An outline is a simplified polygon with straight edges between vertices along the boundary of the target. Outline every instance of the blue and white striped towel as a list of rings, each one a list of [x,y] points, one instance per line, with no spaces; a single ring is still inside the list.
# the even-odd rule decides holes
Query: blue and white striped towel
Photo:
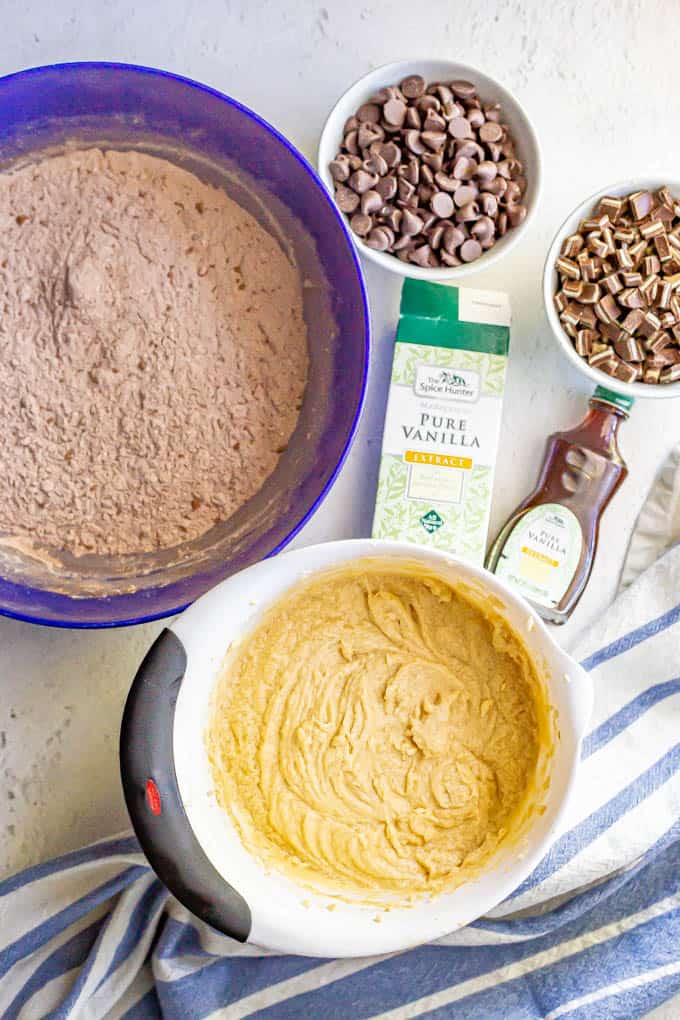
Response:
[[[5,1020],[44,1018],[163,1020],[323,1018],[327,1020],[427,1017],[503,1020],[633,1020],[666,1003],[654,1017],[680,1018],[680,730],[680,546],[675,546],[627,587],[575,651],[595,680],[595,708],[571,818],[548,856],[508,901],[487,917],[437,943],[387,957],[333,962],[269,954],[221,936],[193,918],[160,886],[131,835],[109,839],[0,883],[0,1016]],[[647,559],[660,530],[646,526],[662,506],[675,513],[676,477],[659,488],[641,518],[639,533],[646,549],[632,548],[630,558]],[[670,529],[667,544],[680,537]]]

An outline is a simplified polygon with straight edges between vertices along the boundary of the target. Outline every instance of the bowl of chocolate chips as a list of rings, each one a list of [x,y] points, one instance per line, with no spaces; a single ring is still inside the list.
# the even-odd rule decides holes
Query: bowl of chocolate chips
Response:
[[[541,162],[538,141],[528,116],[515,98],[495,80],[471,67],[450,61],[423,60],[391,63],[366,74],[343,95],[330,113],[321,136],[318,155],[319,173],[346,218],[359,251],[387,269],[408,277],[433,280],[456,280],[499,259],[513,247],[527,229],[536,208],[541,182]]]
[[[569,215],[556,234],[546,258],[543,283],[546,312],[555,338],[570,361],[593,381],[634,397],[668,398],[680,396],[680,183],[666,178],[650,178],[623,181],[605,188],[583,202]]]

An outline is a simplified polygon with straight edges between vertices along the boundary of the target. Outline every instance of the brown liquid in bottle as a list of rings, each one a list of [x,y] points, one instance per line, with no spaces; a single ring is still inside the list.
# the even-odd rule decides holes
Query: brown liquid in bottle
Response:
[[[556,623],[564,623],[575,607],[589,579],[597,547],[600,517],[627,475],[627,468],[617,446],[617,432],[622,420],[627,419],[633,400],[598,386],[590,402],[590,409],[582,422],[571,430],[555,433],[549,437],[537,486],[527,499],[520,505],[502,529],[491,549],[487,561],[487,567],[525,596],[543,617]]]

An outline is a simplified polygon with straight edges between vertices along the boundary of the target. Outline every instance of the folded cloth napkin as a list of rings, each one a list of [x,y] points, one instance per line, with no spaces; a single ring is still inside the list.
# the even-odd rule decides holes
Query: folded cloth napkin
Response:
[[[40,1018],[166,1020],[323,1017],[327,1020],[367,1018],[458,1017],[468,1020],[605,1020],[633,1020],[659,1008],[654,1017],[680,1017],[680,714],[680,545],[670,549],[633,581],[636,564],[649,563],[652,531],[656,556],[660,508],[666,548],[680,540],[676,493],[680,490],[680,451],[676,451],[651,495],[626,564],[626,588],[573,652],[594,677],[595,705],[571,816],[549,854],[515,893],[489,916],[435,943],[388,957],[331,961],[276,955],[236,943],[196,920],[169,895],[150,870],[132,835],[112,838],[27,871],[0,884],[0,1016],[5,1020]]]

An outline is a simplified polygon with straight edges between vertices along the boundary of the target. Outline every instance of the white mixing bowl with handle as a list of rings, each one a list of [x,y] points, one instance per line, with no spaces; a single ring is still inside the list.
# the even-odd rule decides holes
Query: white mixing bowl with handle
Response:
[[[327,957],[363,956],[402,950],[441,937],[485,914],[510,894],[532,871],[557,836],[575,780],[580,748],[592,707],[592,685],[587,673],[559,648],[534,610],[492,574],[437,551],[403,543],[360,539],[327,543],[286,553],[242,570],[202,597],[159,636],[136,675],[125,710],[121,735],[121,769],[128,809],[140,843],[161,880],[192,912],[229,936],[278,952]],[[450,891],[384,912],[366,903],[339,901],[302,887],[278,872],[268,871],[245,848],[226,811],[217,802],[205,742],[212,693],[229,646],[253,629],[265,610],[298,582],[325,570],[371,557],[392,566],[416,562],[450,583],[460,583],[495,599],[494,605],[524,641],[541,678],[554,715],[554,746],[539,756],[542,813],[536,812],[519,843],[500,848],[477,877]]]

